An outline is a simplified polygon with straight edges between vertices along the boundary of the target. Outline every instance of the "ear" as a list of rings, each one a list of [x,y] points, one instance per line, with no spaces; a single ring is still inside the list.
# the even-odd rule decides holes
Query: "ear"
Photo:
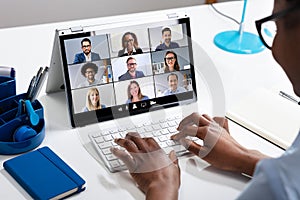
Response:
[[[35,136],[36,134],[37,136],[37,132],[28,125],[24,125],[16,129],[13,135],[13,141],[15,142],[19,142],[27,140]]]

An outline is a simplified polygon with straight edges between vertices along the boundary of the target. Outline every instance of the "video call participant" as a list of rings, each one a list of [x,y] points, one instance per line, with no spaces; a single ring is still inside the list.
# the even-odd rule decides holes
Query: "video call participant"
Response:
[[[86,107],[82,110],[85,112],[95,110],[106,108],[106,106],[105,105],[100,103],[100,94],[98,89],[96,88],[90,88],[87,93],[86,98]]]
[[[74,60],[73,64],[77,64],[87,62],[96,61],[100,60],[100,58],[99,54],[95,53],[91,51],[92,47],[91,42],[88,38],[84,38],[81,42],[81,47],[83,52],[81,53],[76,54]]]
[[[184,88],[180,86],[178,86],[178,78],[177,74],[173,73],[172,73],[168,75],[167,79],[169,87],[169,89],[165,90],[163,94],[163,95],[167,96],[165,95],[168,95],[176,94],[188,91]]]
[[[140,78],[145,76],[143,72],[141,71],[136,70],[137,66],[137,63],[135,58],[131,57],[130,57],[126,60],[127,68],[128,69],[126,73],[120,76],[119,77],[119,81],[121,81],[131,79]]]
[[[130,85],[129,83],[127,90],[128,100],[127,99],[126,104],[130,103],[137,102],[145,100],[147,100],[150,98],[147,96],[142,94],[141,89],[138,83],[139,82],[132,80],[134,81],[130,81]]]
[[[165,64],[164,72],[166,72],[164,73],[178,71],[180,70],[180,66],[179,66],[177,58],[177,54],[175,52],[171,51],[167,51],[164,58]]]
[[[122,45],[123,49],[118,52],[118,55],[119,57],[124,56],[134,55],[138,54],[142,54],[143,52],[141,48],[139,48],[137,37],[135,33],[130,32],[126,32],[122,37]]]
[[[84,64],[83,64],[81,68],[81,74],[87,79],[82,83],[77,86],[80,87],[85,87],[93,85],[101,84],[102,82],[102,80],[99,80],[95,78],[96,73],[97,75],[98,69],[98,68],[96,64],[94,63],[88,62]]]
[[[175,42],[172,42],[171,39],[172,35],[171,33],[171,29],[169,27],[165,27],[167,28],[162,29],[162,37],[163,43],[157,46],[155,50],[156,51],[164,50],[168,49],[179,48],[179,44]]]

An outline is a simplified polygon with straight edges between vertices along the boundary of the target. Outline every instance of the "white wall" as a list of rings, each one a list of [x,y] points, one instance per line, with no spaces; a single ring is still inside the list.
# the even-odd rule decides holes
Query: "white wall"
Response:
[[[82,19],[116,15],[121,14],[127,14],[145,11],[153,11],[161,9],[166,9],[203,4],[204,0],[104,0],[39,0],[0,0],[0,20],[1,18],[0,28],[19,26],[38,24],[44,23],[65,21]]]

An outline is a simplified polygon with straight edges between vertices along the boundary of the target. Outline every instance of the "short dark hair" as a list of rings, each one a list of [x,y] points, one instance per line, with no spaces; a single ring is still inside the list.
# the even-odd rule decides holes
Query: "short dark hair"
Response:
[[[127,64],[129,60],[137,60],[133,57],[129,57],[126,61]]]
[[[167,77],[167,81],[169,81],[169,77],[174,75],[175,76],[176,76],[177,81],[178,79],[178,75],[174,73],[170,73]]]
[[[83,40],[82,38],[81,45],[82,46],[83,46],[83,42],[89,42],[90,45],[91,43],[91,42],[89,38],[84,38]]]
[[[166,27],[162,29],[162,34],[163,36],[164,32],[169,31],[171,34],[171,29],[168,27]]]
[[[81,69],[81,73],[84,77],[85,75],[86,69],[90,68],[94,70],[96,74],[98,72],[98,68],[96,64],[91,62],[88,62],[86,63],[83,65],[82,65]]]

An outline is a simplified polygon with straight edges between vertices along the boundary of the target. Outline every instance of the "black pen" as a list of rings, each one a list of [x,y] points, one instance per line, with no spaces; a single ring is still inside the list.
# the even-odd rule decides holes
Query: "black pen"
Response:
[[[26,94],[26,99],[30,99],[31,95],[32,97],[32,92],[35,84],[36,76],[32,76],[34,77],[32,78],[29,86]]]
[[[37,82],[32,95],[30,99],[31,102],[33,102],[36,98],[38,95],[41,89],[46,78],[47,72],[48,74],[48,69],[50,68],[46,67],[45,68],[41,74],[39,80]]]
[[[39,80],[41,77],[43,71],[43,67],[40,67],[38,71],[36,77],[35,86],[36,88],[36,86],[39,81]]]
[[[291,95],[284,93],[286,92],[281,91],[280,90],[279,95],[289,100],[298,104],[299,105],[300,105],[300,101],[298,101],[293,97]]]

